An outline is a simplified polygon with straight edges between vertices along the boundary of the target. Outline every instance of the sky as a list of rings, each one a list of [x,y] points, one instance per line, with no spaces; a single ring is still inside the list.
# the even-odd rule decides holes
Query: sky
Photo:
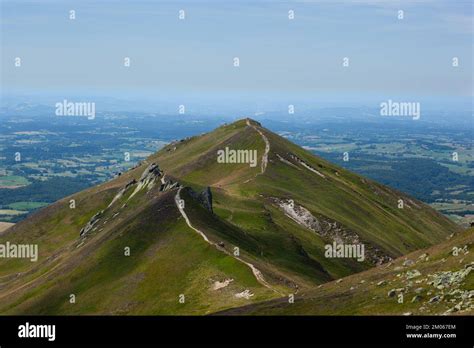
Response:
[[[473,57],[473,2],[468,0],[436,0],[390,1],[386,0],[252,1],[124,1],[99,0],[91,1],[39,0],[35,1],[1,0],[1,79],[2,93],[69,91],[115,95],[158,95],[164,98],[184,93],[219,96],[263,95],[336,96],[351,98],[370,95],[395,96],[399,95],[418,96],[473,97],[472,65]],[[459,67],[452,67],[453,56],[459,59]],[[185,10],[185,20],[179,20],[179,10]],[[130,67],[124,67],[124,57],[130,57]],[[21,67],[15,67],[15,57],[21,58]],[[239,57],[240,67],[234,67],[234,57]],[[349,66],[343,67],[344,57],[349,58]],[[70,20],[70,10],[74,10],[76,19]],[[294,19],[288,19],[290,9],[294,11]],[[403,19],[399,19],[399,9],[403,11]]]

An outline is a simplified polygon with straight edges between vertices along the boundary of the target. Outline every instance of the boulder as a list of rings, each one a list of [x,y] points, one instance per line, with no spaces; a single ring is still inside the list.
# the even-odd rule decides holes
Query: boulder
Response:
[[[139,181],[143,182],[144,181],[151,176],[160,176],[161,174],[161,172],[158,165],[155,163],[151,163],[147,168],[142,174],[139,180]]]
[[[415,295],[412,299],[411,301],[412,303],[421,301],[422,297],[421,295]]]
[[[433,303],[438,302],[441,300],[441,296],[437,295],[433,297],[429,300],[429,303]]]
[[[419,272],[419,271],[415,269],[416,270],[408,271],[407,271],[406,275],[407,279],[411,279],[421,276],[421,272]]]

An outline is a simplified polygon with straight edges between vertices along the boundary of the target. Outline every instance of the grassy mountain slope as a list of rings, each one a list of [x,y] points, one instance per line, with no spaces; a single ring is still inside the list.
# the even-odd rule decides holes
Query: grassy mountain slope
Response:
[[[108,182],[78,193],[45,208],[0,235],[0,243],[39,244],[40,259],[36,263],[19,259],[0,259],[0,313],[13,314],[205,314],[273,299],[370,268],[378,263],[439,242],[458,230],[457,226],[421,202],[326,162],[249,120],[243,120],[217,128],[214,132],[172,143],[131,170]],[[362,263],[354,259],[324,257],[324,246],[334,240],[362,243],[366,246],[366,260]],[[224,148],[257,150],[259,165],[217,163],[216,152]],[[194,194],[209,186],[212,193],[212,212],[205,208]],[[397,208],[399,198],[404,201],[404,209]],[[179,209],[178,197],[184,201],[184,207]],[[70,295],[75,294],[76,303],[70,303]]]
[[[296,294],[294,302],[290,304],[287,297],[229,310],[219,313],[225,315],[391,315],[474,314],[474,229],[471,228],[435,246],[408,254],[389,263],[372,269],[321,285],[316,288]]]
[[[323,254],[324,241],[315,233],[288,218],[275,204],[272,198],[291,199],[323,220],[336,221],[388,257],[396,257],[416,249],[428,246],[441,241],[449,234],[458,230],[453,223],[419,201],[342,169],[314,156],[305,150],[263,128],[255,122],[250,123],[266,135],[271,145],[268,157],[269,164],[264,174],[260,174],[260,166],[252,168],[244,164],[217,164],[216,151],[230,145],[235,149],[258,148],[259,157],[264,152],[265,144],[261,137],[244,119],[233,124],[221,127],[214,132],[169,145],[152,157],[166,172],[178,177],[184,182],[198,189],[207,186],[212,186],[214,198],[214,212],[221,218],[248,232],[248,237],[258,241],[260,248],[257,256],[277,265],[282,272],[291,273],[290,278],[296,273],[298,277],[297,283],[312,284],[349,274],[370,267],[367,263],[326,259]],[[317,263],[327,270],[325,277],[314,272],[318,270]],[[320,176],[301,164],[301,160],[324,176]],[[404,209],[398,209],[398,199],[404,200]]]
[[[251,302],[273,297],[273,292],[261,286],[246,266],[208,245],[183,222],[174,203],[174,191],[169,191],[155,196],[149,191],[151,197],[138,197],[125,208],[114,209],[104,215],[98,225],[104,227],[84,241],[77,240],[80,223],[75,229],[74,236],[54,260],[45,259],[35,267],[15,278],[2,283],[0,307],[3,313],[68,314],[82,313],[141,314],[163,313],[172,314],[202,314],[235,305],[247,303],[248,300],[235,298],[234,294],[249,289],[253,294]],[[234,279],[227,289],[217,291],[212,289],[214,282]],[[60,232],[60,228],[46,233],[52,237]],[[76,304],[69,303],[70,294],[76,295]],[[125,247],[130,247],[130,256],[124,256]],[[178,301],[181,294],[186,295],[184,304]],[[2,265],[2,273],[9,273],[7,265]],[[7,239],[13,243],[15,232]],[[39,243],[41,248],[46,243]]]

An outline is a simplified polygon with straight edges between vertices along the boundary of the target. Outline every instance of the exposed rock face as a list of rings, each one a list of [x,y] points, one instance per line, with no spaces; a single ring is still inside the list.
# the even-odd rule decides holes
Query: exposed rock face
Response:
[[[406,275],[407,279],[411,279],[421,276],[421,273],[419,271],[415,269],[416,270],[408,271],[407,271]]]
[[[289,155],[291,159],[292,159],[307,169],[323,178],[325,178],[325,175],[320,172],[302,159],[297,156],[294,154],[290,153]]]
[[[200,201],[208,211],[213,212],[212,203],[212,195],[210,187],[208,187],[200,193],[199,198]]]
[[[441,296],[437,295],[433,297],[429,300],[429,303],[432,303],[440,301],[442,298]]]
[[[431,274],[428,276],[432,279],[427,283],[437,288],[440,286],[446,287],[450,287],[458,284],[464,281],[464,280],[469,274],[472,271],[473,267],[469,265],[469,266],[465,268],[455,272],[447,271]]]
[[[134,191],[129,198],[130,199],[131,198],[143,188],[146,188],[151,189],[155,184],[157,179],[161,177],[162,176],[162,172],[159,168],[159,166],[155,163],[151,163],[145,170],[142,174],[138,182],[138,184]]]
[[[164,180],[164,174],[156,163],[152,163],[143,172],[138,182],[134,179],[130,180],[125,186],[123,186],[115,196],[106,209],[107,210],[126,193],[128,189],[135,185],[136,185],[135,189],[128,199],[129,200],[142,189],[145,188],[151,189],[155,185],[157,180],[161,180],[160,191],[166,191],[180,186],[178,182],[174,182],[171,180]],[[104,215],[104,209],[93,216],[87,224],[80,230],[80,236],[83,237],[87,235],[91,230],[95,230],[94,225],[100,220],[100,216]],[[115,213],[112,218],[114,218],[120,213]],[[127,206],[125,203],[122,208]],[[212,200],[208,201],[212,204]]]
[[[273,198],[274,202],[284,211],[286,215],[299,224],[318,233],[322,235],[326,235],[331,226],[325,226],[324,230],[320,223],[307,209],[302,206],[297,204],[292,200],[287,199],[285,200],[281,200],[277,198]],[[343,239],[338,238],[334,240],[340,244]]]
[[[168,180],[164,180],[164,179],[161,181],[162,183],[160,187],[160,191],[163,192],[170,190],[174,188],[180,187],[180,185],[178,182],[174,182],[174,181],[170,179]]]
[[[292,200],[288,199],[271,198],[272,202],[279,206],[287,216],[299,224],[317,233],[326,240],[340,244],[361,244],[362,242],[356,233],[341,225],[341,224],[326,217],[322,216],[315,217],[311,212],[304,207],[296,203]],[[379,249],[365,242],[365,258],[372,263],[378,265],[392,260],[391,256],[386,255]]]
[[[85,237],[93,228],[98,221],[100,220],[100,216],[102,215],[104,211],[102,210],[94,215],[82,229],[81,228],[80,235],[81,237]]]
[[[191,189],[189,187],[189,192],[191,196],[195,199],[210,212],[213,213],[212,202],[212,195],[210,187],[208,187],[205,189],[200,193],[199,194],[195,192]]]
[[[158,165],[155,163],[151,163],[153,164],[150,164],[142,174],[142,175],[139,180],[141,182],[145,181],[147,179],[152,178],[156,176],[161,176],[161,172]]]
[[[456,312],[464,313],[474,310],[474,305],[473,301],[474,295],[474,290],[466,289],[466,282],[474,267],[474,263],[468,263],[457,270],[452,270],[440,271],[425,275],[415,269],[408,270],[396,276],[404,281],[405,288],[409,290],[413,295],[411,303],[420,302],[419,313],[431,313],[433,307],[439,306],[444,307],[444,315],[450,314]],[[427,258],[428,254],[425,253],[419,257],[417,263]],[[468,249],[456,248],[459,250],[466,250]],[[413,286],[419,286],[413,290]],[[422,288],[418,285],[424,285]],[[413,265],[410,261],[408,264]],[[437,311],[441,310],[438,307]]]
[[[254,296],[254,294],[250,292],[251,291],[247,289],[243,291],[234,295],[237,298],[244,298],[248,300],[249,299]]]
[[[107,208],[109,208],[111,206],[118,200],[122,197],[127,190],[129,188],[135,184],[137,183],[135,179],[133,179],[127,183],[116,195],[108,206]]]
[[[296,166],[296,165],[291,162],[287,160],[277,153],[276,155],[278,159],[282,162],[299,170],[302,170]]]
[[[212,290],[218,290],[227,287],[230,283],[234,281],[234,279],[226,279],[222,282],[218,281],[215,281],[212,287]]]
[[[127,183],[123,189],[124,190],[128,189],[129,187],[135,184],[136,184],[136,180],[134,179],[133,179]]]

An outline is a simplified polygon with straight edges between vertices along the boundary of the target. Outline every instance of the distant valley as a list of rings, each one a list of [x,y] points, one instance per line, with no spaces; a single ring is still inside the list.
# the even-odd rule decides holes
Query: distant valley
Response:
[[[65,196],[105,181],[130,168],[171,141],[210,130],[227,121],[221,118],[205,118],[184,116],[125,113],[114,113],[102,114],[92,121],[85,118],[63,118],[44,116],[38,115],[16,116],[1,115],[2,120],[0,136],[0,221],[13,222],[21,221],[32,212]],[[355,172],[407,193],[429,204],[458,223],[467,226],[474,218],[473,198],[474,176],[472,142],[470,131],[466,128],[435,123],[418,127],[416,122],[391,121],[387,123],[356,119],[350,122],[322,120],[292,122],[271,120],[267,123],[279,134],[330,161]]]

